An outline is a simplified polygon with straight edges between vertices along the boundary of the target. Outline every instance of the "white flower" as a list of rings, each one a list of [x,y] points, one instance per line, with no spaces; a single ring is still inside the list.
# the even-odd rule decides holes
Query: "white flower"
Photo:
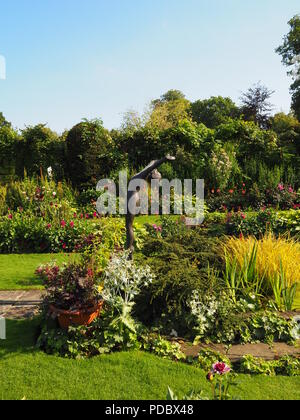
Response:
[[[51,166],[49,167],[48,167],[47,171],[49,178],[52,178],[53,174],[53,171]]]
[[[295,340],[299,340],[300,338],[300,316],[298,315],[293,318],[293,321],[295,325],[293,329],[292,330],[292,335]]]

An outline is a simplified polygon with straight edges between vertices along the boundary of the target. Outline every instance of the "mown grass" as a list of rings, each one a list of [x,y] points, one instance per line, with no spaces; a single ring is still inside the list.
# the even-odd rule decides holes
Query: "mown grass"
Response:
[[[35,341],[38,323],[36,319],[32,321],[7,321],[7,340],[0,342],[0,399],[20,400],[24,397],[29,400],[92,399],[97,400],[162,400],[166,398],[167,387],[170,386],[180,397],[193,388],[198,391],[203,390],[208,397],[210,390],[210,386],[205,377],[207,373],[197,368],[163,359],[149,354],[137,351],[125,353],[118,353],[82,360],[70,360],[44,354],[35,348]],[[238,385],[233,390],[233,395],[241,399],[263,400],[300,400],[300,378],[277,377],[273,378],[258,376],[238,375]]]
[[[0,290],[23,290],[40,289],[42,288],[42,284],[34,273],[36,269],[39,265],[55,261],[60,264],[74,258],[78,258],[73,254],[70,255],[66,254],[29,254],[21,255],[11,254],[9,255],[0,255]]]

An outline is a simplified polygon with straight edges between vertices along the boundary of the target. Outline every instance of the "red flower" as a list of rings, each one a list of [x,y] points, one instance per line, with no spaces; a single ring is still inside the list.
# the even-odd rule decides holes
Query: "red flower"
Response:
[[[47,229],[49,229],[53,226],[50,224],[49,224],[47,225]]]
[[[218,195],[221,191],[220,189],[217,189],[217,190]]]
[[[77,213],[74,213],[73,216],[75,218],[77,218]]]
[[[229,373],[231,371],[230,367],[223,363],[217,362],[219,363],[214,364],[213,367],[213,373],[215,373],[219,375],[223,375]]]
[[[80,218],[83,219],[84,215],[82,214],[81,213]]]
[[[74,228],[74,222],[72,220],[70,223],[70,227],[73,228]]]
[[[93,215],[94,218],[97,218],[98,217],[98,213],[96,212],[94,212]]]
[[[242,194],[245,195],[246,193],[245,189],[244,191],[243,189]]]
[[[87,214],[85,215],[86,219],[89,219],[89,214]]]
[[[246,215],[243,213],[241,213],[241,218],[245,220],[246,219]]]
[[[66,225],[66,223],[63,219],[61,222],[61,227],[63,227],[63,229]]]
[[[231,188],[229,191],[230,194],[233,194],[234,192],[233,188],[232,190]]]
[[[9,214],[8,217],[8,219],[12,220],[13,219],[13,215],[11,214]]]
[[[68,246],[64,243],[62,247],[64,249],[68,248],[66,247]]]

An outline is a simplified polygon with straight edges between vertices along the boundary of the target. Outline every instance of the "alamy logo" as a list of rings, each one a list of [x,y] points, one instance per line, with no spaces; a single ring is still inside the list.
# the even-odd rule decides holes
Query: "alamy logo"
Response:
[[[122,170],[119,174],[118,198],[117,195],[117,187],[114,181],[108,179],[104,179],[98,182],[97,189],[101,194],[97,202],[97,210],[99,214],[104,215],[110,214],[113,215],[119,214],[124,215],[130,214],[134,216],[141,214],[146,215],[157,215],[161,213],[164,215],[188,215],[187,224],[193,226],[197,226],[203,223],[204,219],[204,180],[196,180],[195,185],[192,179],[187,179],[183,181],[176,179],[171,181],[164,179],[152,179],[151,183],[139,178],[134,178],[128,183],[127,172]]]
[[[5,80],[6,78],[6,61],[4,56],[0,55],[0,80]]]
[[[0,317],[0,340],[5,340],[6,338],[6,323],[5,319]]]

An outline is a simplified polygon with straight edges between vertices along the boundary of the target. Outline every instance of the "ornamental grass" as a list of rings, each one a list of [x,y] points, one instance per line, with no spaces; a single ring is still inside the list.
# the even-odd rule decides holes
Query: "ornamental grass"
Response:
[[[236,261],[239,269],[244,268],[245,260],[249,259],[254,249],[257,249],[256,262],[256,271],[258,276],[266,282],[266,286],[270,286],[275,278],[283,271],[286,281],[289,286],[300,282],[300,243],[295,240],[288,237],[277,237],[272,233],[268,232],[265,236],[260,239],[251,236],[246,238],[231,238],[226,241],[223,251],[226,259],[227,257],[231,262]]]

